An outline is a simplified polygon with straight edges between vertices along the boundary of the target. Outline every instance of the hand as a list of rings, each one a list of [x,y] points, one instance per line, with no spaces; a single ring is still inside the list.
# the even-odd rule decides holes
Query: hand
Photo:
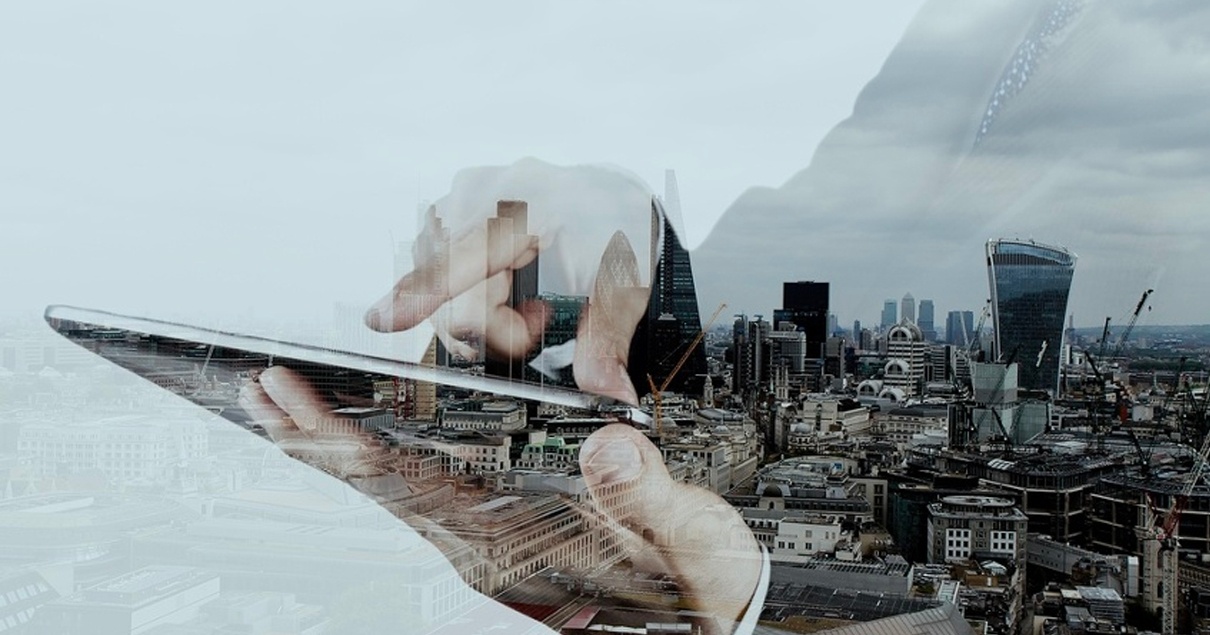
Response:
[[[729,622],[738,621],[754,594],[761,570],[761,554],[754,538],[738,513],[715,493],[671,479],[658,448],[631,426],[614,424],[597,431],[582,446],[579,461],[592,497],[583,512],[592,527],[599,523],[611,536],[605,543],[621,544],[626,557],[638,570],[672,575],[679,581],[681,593],[698,609],[717,618],[724,632],[730,632]],[[263,372],[256,383],[247,383],[241,391],[240,404],[290,455],[358,486],[368,477],[389,470],[392,458],[372,435],[353,428],[320,429],[318,424],[331,409],[302,377],[285,367],[273,367]],[[392,508],[387,507],[440,547],[466,546],[430,520]]]
[[[646,571],[673,574],[680,580],[682,592],[692,599],[697,609],[715,615],[726,625],[727,621],[738,622],[756,591],[762,567],[762,556],[758,543],[738,512],[718,495],[699,487],[672,479],[659,450],[642,433],[628,425],[614,424],[594,432],[581,447],[579,462],[592,494],[596,511],[613,520],[633,563]]]
[[[534,297],[512,304],[513,278],[537,259],[542,291],[589,297],[578,323],[572,374],[581,389],[637,405],[637,393],[626,372],[629,344],[646,309],[653,260],[636,256],[652,243],[652,195],[646,186],[633,176],[612,169],[597,167],[558,167],[527,158],[507,167],[467,169],[456,177],[450,194],[437,201],[429,210],[413,252],[415,268],[367,312],[366,323],[372,329],[385,332],[407,330],[429,319],[448,351],[469,359],[479,359],[481,351],[504,360],[522,358],[539,344],[547,321],[547,307]],[[500,201],[525,201],[526,224],[495,221]]]

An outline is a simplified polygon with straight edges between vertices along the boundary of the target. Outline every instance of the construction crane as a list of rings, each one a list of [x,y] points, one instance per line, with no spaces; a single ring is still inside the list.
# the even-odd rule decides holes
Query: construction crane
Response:
[[[1149,577],[1154,577],[1157,572],[1160,576],[1160,600],[1162,627],[1161,635],[1176,635],[1179,601],[1179,526],[1182,513],[1196,487],[1206,473],[1207,464],[1210,460],[1210,435],[1208,435],[1194,459],[1190,477],[1180,493],[1175,496],[1161,523],[1150,496],[1146,496],[1145,525],[1143,529],[1143,566]],[[1158,549],[1150,549],[1149,541],[1158,542]]]
[[[1110,334],[1110,329],[1111,317],[1107,316],[1105,322],[1100,341],[1100,346],[1098,350],[1097,357],[1103,359],[1105,355],[1106,347],[1108,343],[1108,339]]]
[[[661,385],[657,387],[652,376],[649,372],[647,378],[651,392],[654,406],[653,413],[657,435],[662,435],[662,394],[682,368],[722,311],[726,308],[726,303],[721,303],[689,345],[681,357],[665,378]]]
[[[986,321],[990,314],[991,303],[990,298],[985,304],[978,320],[977,325],[974,330],[973,339],[964,332],[966,348],[968,356],[975,346],[980,344],[982,330]],[[965,330],[965,324],[963,326]]]
[[[1124,347],[1132,331],[1149,296],[1153,293],[1153,289],[1147,289],[1142,295],[1127,324],[1116,344],[1113,353],[1113,358],[1118,358],[1121,354]]]

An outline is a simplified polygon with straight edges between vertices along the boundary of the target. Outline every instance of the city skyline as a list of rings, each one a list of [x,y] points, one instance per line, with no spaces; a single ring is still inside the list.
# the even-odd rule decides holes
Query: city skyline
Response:
[[[0,632],[68,634],[223,632],[579,635],[593,632],[820,633],[899,632],[896,622],[941,635],[1027,632],[1210,632],[1210,375],[1210,328],[1156,329],[1154,325],[1210,323],[1210,298],[1200,293],[1210,220],[1210,9],[1199,0],[1146,3],[1075,0],[859,0],[841,5],[778,0],[751,6],[724,2],[431,4],[367,0],[352,5],[290,2],[95,6],[70,0],[0,6],[0,209]],[[655,387],[689,341],[697,348],[668,391]]]

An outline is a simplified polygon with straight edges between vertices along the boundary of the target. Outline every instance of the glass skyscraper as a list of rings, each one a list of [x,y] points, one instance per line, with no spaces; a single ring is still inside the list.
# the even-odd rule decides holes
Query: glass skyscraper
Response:
[[[647,376],[649,372],[657,385],[664,381],[701,331],[702,324],[689,252],[684,248],[661,204],[656,198],[652,200],[653,219],[662,225],[662,231],[658,232],[659,242],[654,246],[655,267],[647,313],[637,326],[630,350],[630,377],[641,395],[648,386]],[[696,389],[707,369],[705,347],[699,344],[690,354],[682,368],[669,384],[668,390],[683,392]]]
[[[885,331],[898,322],[897,312],[898,306],[894,299],[885,300],[881,315],[880,327]]]
[[[1014,354],[1020,366],[1019,383],[1021,388],[1057,391],[1060,356],[1068,298],[1077,257],[1063,248],[1045,245],[1031,241],[1007,240],[990,240],[986,247],[993,322],[995,330],[995,355],[1004,359]]]
[[[792,322],[796,329],[806,333],[807,349],[807,358],[818,359],[823,356],[823,346],[829,334],[828,326],[830,287],[828,282],[799,281],[783,283],[783,308],[774,312],[774,329],[778,329],[781,322]]]

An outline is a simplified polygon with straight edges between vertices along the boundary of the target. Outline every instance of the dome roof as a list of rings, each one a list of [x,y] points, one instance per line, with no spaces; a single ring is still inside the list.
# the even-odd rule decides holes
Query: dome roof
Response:
[[[888,340],[892,342],[901,342],[905,341],[912,342],[921,342],[924,340],[922,331],[917,325],[909,321],[905,320],[891,328],[888,334]]]

